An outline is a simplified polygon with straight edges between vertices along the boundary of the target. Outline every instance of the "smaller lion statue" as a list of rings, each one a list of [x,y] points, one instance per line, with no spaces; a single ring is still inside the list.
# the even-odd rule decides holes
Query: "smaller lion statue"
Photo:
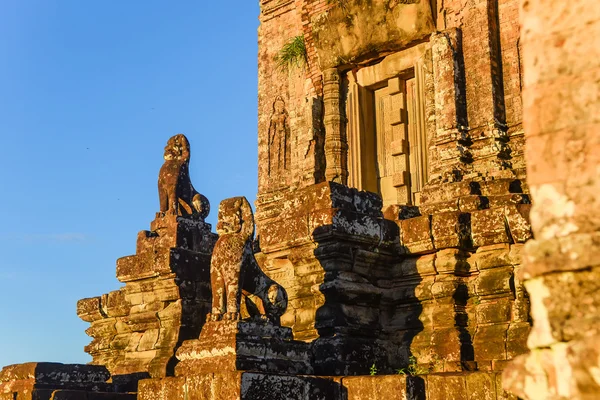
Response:
[[[219,236],[214,248],[211,261],[212,311],[206,318],[211,321],[240,319],[240,306],[243,298],[246,302],[247,310],[251,313],[250,317],[256,317],[279,325],[280,318],[287,308],[287,294],[283,288],[264,274],[257,263],[253,253],[254,219],[250,205],[245,197],[234,197],[222,201],[219,206],[217,229]]]
[[[203,220],[208,216],[210,209],[210,205],[207,198],[195,190],[190,180],[189,173],[190,147],[189,142],[185,135],[181,134],[177,134],[169,139],[164,150],[164,163],[159,172],[158,185],[160,205],[160,212],[166,214],[185,216],[198,216]]]

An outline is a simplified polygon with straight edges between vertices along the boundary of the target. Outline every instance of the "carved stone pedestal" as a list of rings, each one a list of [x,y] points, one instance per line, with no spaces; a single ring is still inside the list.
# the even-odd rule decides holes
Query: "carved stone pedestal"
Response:
[[[210,232],[211,226],[201,220],[159,213],[148,231],[141,231],[138,235],[135,255],[120,258],[117,262],[117,278],[126,285],[120,289],[101,296],[79,300],[77,308],[78,317],[91,324],[86,333],[94,339],[85,349],[93,358],[92,364],[106,366],[113,375],[126,375],[134,373],[147,373],[154,378],[172,375],[176,349],[181,341],[198,337],[206,314],[210,309],[210,261],[216,235]]]
[[[312,374],[310,359],[309,344],[292,340],[292,329],[277,326],[265,321],[213,321],[205,323],[199,339],[185,341],[177,352],[177,357],[180,361],[175,368],[176,376],[186,376],[201,373],[235,371],[250,371],[273,372],[295,374]]]
[[[211,232],[211,224],[204,222],[210,208],[208,200],[194,189],[190,181],[188,168],[190,153],[189,144],[185,136],[179,134],[170,138],[165,149],[164,157],[165,161],[159,173],[158,182],[160,209],[148,230],[140,231],[137,236],[136,254],[117,259],[116,278],[126,286],[104,295],[80,300],[77,305],[77,316],[92,325],[85,332],[94,339],[85,349],[92,357],[92,364],[105,366],[114,377],[123,375],[126,381],[144,376],[159,377],[171,376],[176,362],[175,353],[180,343],[187,339],[197,338],[211,305],[210,269],[211,255],[218,236]]]

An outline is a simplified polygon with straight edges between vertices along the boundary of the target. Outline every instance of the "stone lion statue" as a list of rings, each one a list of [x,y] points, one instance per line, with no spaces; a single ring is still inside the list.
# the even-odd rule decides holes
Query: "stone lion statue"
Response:
[[[189,173],[190,147],[188,139],[182,134],[177,134],[169,139],[164,150],[164,163],[159,172],[158,185],[160,205],[160,213],[184,216],[198,216],[203,220],[208,216],[210,209],[209,202],[207,198],[195,190],[190,180]]]
[[[246,301],[247,309],[251,317],[257,317],[279,324],[280,317],[287,307],[287,295],[284,289],[264,274],[256,262],[253,252],[254,220],[250,205],[245,197],[234,197],[222,201],[219,206],[217,229],[219,236],[213,251],[211,263],[212,310],[207,319],[212,321],[225,320],[240,320],[240,307],[242,299]]]

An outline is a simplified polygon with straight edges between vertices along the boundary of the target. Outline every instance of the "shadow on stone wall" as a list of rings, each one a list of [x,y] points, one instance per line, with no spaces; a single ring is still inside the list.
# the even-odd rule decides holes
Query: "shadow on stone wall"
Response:
[[[379,212],[368,210],[371,215],[357,211],[330,210],[335,214],[332,219],[334,223],[316,228],[312,233],[317,246],[313,253],[322,266],[324,273],[323,281],[318,287],[324,299],[323,305],[316,310],[315,327],[319,336],[312,344],[315,370],[316,374],[331,375],[367,375],[375,373],[395,373],[402,368],[407,369],[414,358],[411,349],[414,339],[425,329],[421,319],[423,308],[417,294],[421,280],[415,260],[404,259],[398,240],[399,228],[394,222],[383,218]]]
[[[469,288],[464,282],[460,282],[457,286],[455,293],[452,297],[455,303],[456,310],[455,317],[455,325],[457,328],[459,334],[460,350],[460,360],[462,369],[467,370],[475,370],[475,356],[472,338],[467,328],[469,324],[469,317],[466,311],[467,303],[469,296]]]

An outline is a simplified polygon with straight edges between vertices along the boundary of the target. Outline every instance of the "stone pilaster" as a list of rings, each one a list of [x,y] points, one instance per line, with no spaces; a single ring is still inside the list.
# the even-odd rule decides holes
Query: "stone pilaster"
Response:
[[[468,136],[466,132],[467,126],[464,67],[462,52],[462,33],[460,29],[455,28],[431,36],[435,95],[435,117],[436,125],[435,146],[437,165],[432,165],[430,178],[450,182],[460,180],[468,169],[467,163],[471,161],[472,156],[468,147],[469,143]]]
[[[341,84],[339,72],[335,67],[324,71],[324,79],[324,98],[325,152],[326,165],[325,176],[326,180],[346,185],[348,176],[347,159],[347,154],[348,148],[346,134],[346,125],[344,113],[341,106],[340,95],[340,84]]]

